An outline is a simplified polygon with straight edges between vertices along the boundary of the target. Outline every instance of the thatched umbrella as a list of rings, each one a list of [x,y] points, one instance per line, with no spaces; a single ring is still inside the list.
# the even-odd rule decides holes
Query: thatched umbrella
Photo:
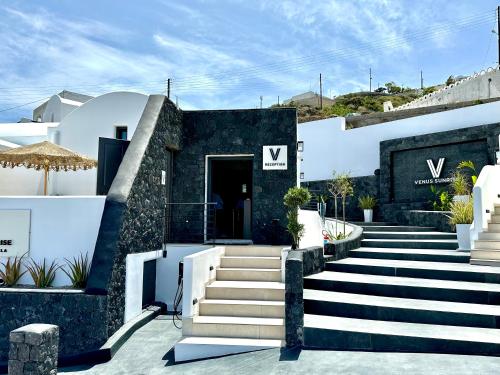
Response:
[[[85,170],[97,167],[97,161],[81,155],[65,148],[47,141],[12,149],[6,151],[0,152],[0,166],[7,168],[12,168],[22,166],[44,171],[44,195],[47,195],[47,179],[49,170],[58,171],[74,171],[82,169]]]

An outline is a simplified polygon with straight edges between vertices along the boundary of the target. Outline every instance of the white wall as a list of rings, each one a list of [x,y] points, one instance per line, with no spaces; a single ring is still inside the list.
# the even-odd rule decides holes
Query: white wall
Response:
[[[344,130],[345,118],[334,118],[298,124],[298,134],[299,140],[304,141],[304,151],[302,155],[301,172],[305,172],[303,181],[325,180],[330,178],[333,170],[340,172],[345,171],[351,172],[352,176],[363,176],[372,175],[380,166],[379,143],[385,140],[482,125],[499,122],[500,114],[500,102],[489,103],[395,121],[349,130]]]
[[[87,102],[66,116],[61,122],[57,128],[49,130],[49,136],[55,140],[62,146],[94,159],[98,159],[98,151],[99,137],[115,138],[115,126],[128,126],[128,138],[131,139],[141,117],[148,99],[148,96],[142,94],[129,92],[114,92],[99,96]],[[59,172],[54,179],[54,190],[50,193],[58,195],[95,195],[97,176],[97,168],[88,171],[66,172]]]
[[[29,257],[38,262],[45,258],[49,264],[54,259],[61,265],[65,264],[64,258],[70,259],[83,253],[88,253],[88,258],[92,259],[105,201],[105,197],[23,197],[0,197],[0,209],[31,209],[31,226],[30,249]],[[70,285],[70,279],[59,269],[53,286]],[[33,284],[30,276],[26,273],[19,282],[22,284]],[[0,257],[0,261],[6,260]]]
[[[82,105],[82,103],[62,98],[57,95],[53,95],[48,101],[42,116],[42,122],[59,122],[66,116],[70,113],[77,108]]]

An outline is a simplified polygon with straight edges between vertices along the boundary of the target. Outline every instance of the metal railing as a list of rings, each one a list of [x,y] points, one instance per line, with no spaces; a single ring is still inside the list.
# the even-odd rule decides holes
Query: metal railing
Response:
[[[164,239],[164,243],[214,243],[216,238],[216,203],[197,203],[188,202],[184,203],[166,203],[165,210]]]

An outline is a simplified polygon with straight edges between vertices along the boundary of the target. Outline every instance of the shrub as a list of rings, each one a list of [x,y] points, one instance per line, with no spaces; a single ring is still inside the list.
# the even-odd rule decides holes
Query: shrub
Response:
[[[470,193],[470,188],[467,177],[465,174],[459,171],[456,171],[453,175],[453,180],[450,185],[452,193],[455,195],[469,195]]]
[[[373,209],[376,205],[376,201],[375,197],[368,195],[364,195],[366,196],[360,196],[358,199],[358,204],[359,208],[363,209]]]
[[[472,224],[473,220],[473,199],[470,199],[466,202],[460,201],[452,202],[450,205],[451,215],[447,217],[449,218],[449,223],[454,226],[458,224]]]
[[[8,258],[6,262],[2,264],[4,270],[0,270],[0,279],[3,280],[4,284],[9,287],[14,286],[18,283],[19,279],[27,272],[25,271],[21,272],[21,269],[23,256],[19,257],[21,258],[15,257],[11,263],[12,258]]]
[[[86,287],[87,282],[90,269],[90,264],[88,258],[88,254],[78,256],[80,257],[74,257],[71,261],[65,258],[66,264],[69,270],[62,268],[63,271],[70,279],[73,287],[81,289]]]
[[[431,185],[430,189],[431,191],[434,195],[434,199],[430,202],[434,211],[449,211],[450,207],[450,203],[452,202],[452,196],[446,190],[440,189],[433,185]]]
[[[293,241],[292,248],[296,249],[299,245],[300,240],[304,233],[304,225],[298,222],[298,211],[299,207],[304,205],[310,201],[311,195],[308,189],[297,187],[292,187],[287,192],[284,197],[284,203],[288,210],[287,216],[288,222],[287,226],[289,233],[293,236]]]
[[[469,169],[472,173],[471,177],[472,183],[473,187],[474,186],[478,178],[476,168],[475,170],[475,165],[472,161],[468,160],[469,161],[462,161],[458,164],[457,169]]]
[[[56,272],[60,267],[54,260],[49,267],[47,267],[45,258],[42,263],[36,263],[33,259],[26,266],[31,276],[36,287],[41,288],[46,288],[51,286],[55,278]]]

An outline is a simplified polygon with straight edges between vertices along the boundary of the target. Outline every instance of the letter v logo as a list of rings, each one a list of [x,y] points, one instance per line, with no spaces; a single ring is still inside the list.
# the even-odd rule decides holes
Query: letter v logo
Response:
[[[277,148],[276,153],[272,148],[269,149],[270,151],[271,156],[274,162],[275,161],[278,159],[281,148]]]
[[[427,162],[429,168],[433,178],[439,178],[441,174],[445,159],[446,158],[440,158],[436,167],[435,167],[433,162],[432,159],[428,159]]]

